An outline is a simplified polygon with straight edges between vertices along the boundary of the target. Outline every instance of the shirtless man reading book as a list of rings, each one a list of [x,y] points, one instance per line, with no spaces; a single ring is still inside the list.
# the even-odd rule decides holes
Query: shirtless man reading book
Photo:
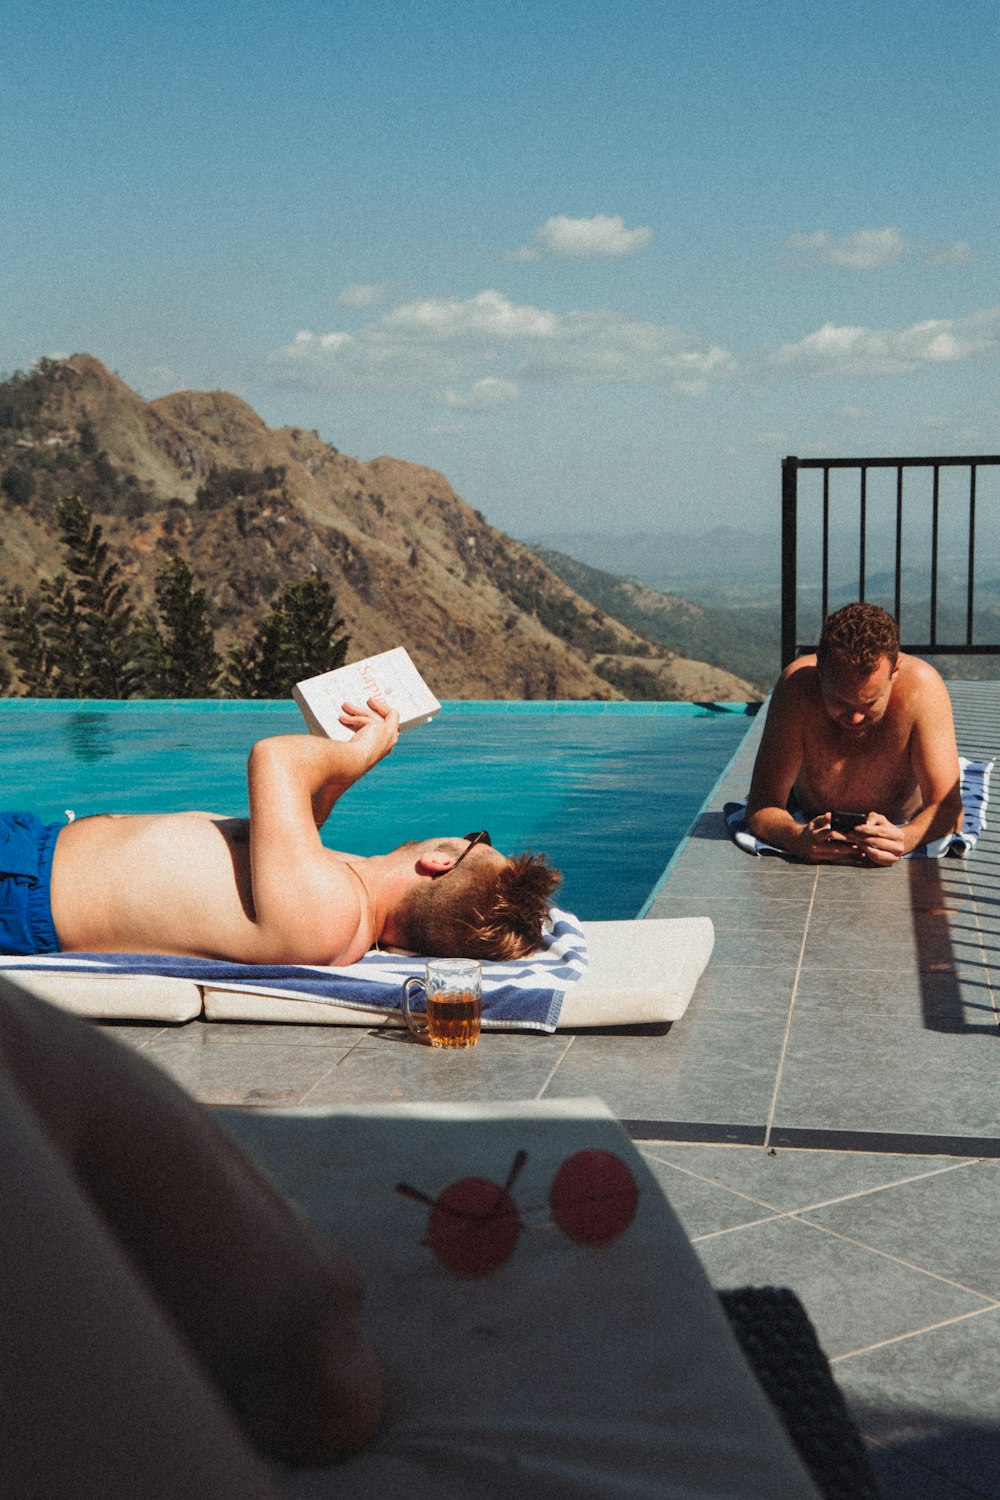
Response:
[[[538,948],[549,896],[560,878],[541,856],[523,855],[510,859],[491,847],[486,833],[426,839],[401,845],[386,854],[364,857],[325,848],[318,832],[341,795],[393,749],[399,733],[398,713],[374,697],[363,708],[345,704],[341,721],[353,732],[346,742],[302,734],[262,739],[251,750],[248,768],[249,820],[235,819],[204,812],[88,817],[66,824],[44,825],[31,814],[0,814],[0,953],[96,951],[190,955],[256,964],[351,964],[376,944],[424,954],[506,959],[524,956]]]
[[[817,652],[797,659],[784,672],[773,693],[753,775],[747,811],[749,828],[756,837],[804,861],[889,866],[922,844],[956,831],[963,823],[959,763],[950,700],[941,676],[923,660],[900,652],[897,623],[883,608],[854,602],[826,618]],[[796,821],[797,810],[809,821]]]

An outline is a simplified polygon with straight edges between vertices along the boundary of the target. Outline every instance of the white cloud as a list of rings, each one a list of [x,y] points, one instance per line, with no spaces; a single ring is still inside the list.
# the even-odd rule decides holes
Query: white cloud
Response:
[[[518,399],[521,389],[513,382],[493,377],[485,377],[476,381],[463,393],[450,388],[445,393],[443,400],[446,406],[471,410],[490,410],[498,408]]]
[[[297,333],[290,344],[272,352],[266,361],[281,381],[305,389],[354,388],[366,390],[409,388],[461,379],[464,372],[463,364],[446,350],[432,348],[429,342],[414,342],[388,336],[379,323],[367,324],[356,336],[339,330],[321,335],[305,329]]]
[[[937,267],[945,267],[971,264],[974,259],[971,247],[965,240],[948,243],[929,243],[923,247],[923,259],[927,265]]]
[[[555,314],[526,305],[515,304],[498,291],[486,290],[467,300],[430,298],[400,306],[385,316],[381,326],[391,334],[441,341],[458,341],[496,339],[504,342],[552,337],[560,321]]]
[[[873,408],[848,403],[838,407],[838,414],[843,417],[849,420],[865,420],[873,416]]]
[[[547,257],[559,259],[624,258],[646,248],[652,243],[653,231],[648,225],[627,229],[623,217],[598,214],[591,218],[575,218],[565,215],[553,215],[536,230],[533,243],[510,252],[504,257],[509,261],[529,261]]]
[[[893,268],[908,258],[915,258],[928,266],[943,267],[969,264],[973,258],[971,248],[966,241],[940,242],[907,239],[894,225],[879,228],[858,230],[838,239],[825,229],[818,229],[809,234],[796,233],[787,237],[786,247],[802,259],[815,258],[842,269],[857,271],[878,271]]]
[[[1000,354],[1000,306],[975,312],[962,319],[930,319],[901,330],[886,330],[826,324],[799,342],[782,346],[773,357],[773,365],[792,374],[858,377],[908,375],[925,368],[955,363],[974,357]]]
[[[524,351],[520,371],[522,378],[543,381],[573,381],[652,382],[663,380],[690,385],[730,371],[735,363],[730,353],[717,346],[701,347],[692,337],[671,326],[635,320],[612,310],[591,310],[566,313],[558,318],[551,338]]]
[[[300,332],[290,344],[273,352],[268,361],[281,380],[312,388],[346,386],[374,389],[406,386],[449,389],[455,405],[470,399],[456,394],[466,384],[479,402],[513,398],[522,383],[638,382],[661,383],[683,395],[701,395],[709,381],[734,369],[734,358],[720,346],[708,346],[673,326],[635,320],[613,310],[587,310],[562,313],[514,302],[496,290],[485,290],[469,298],[427,298],[400,305],[353,334]]]
[[[335,300],[336,305],[363,311],[369,311],[381,306],[391,299],[393,288],[391,283],[354,283],[344,288],[337,296]]]
[[[909,248],[899,229],[887,225],[883,228],[859,230],[837,241],[828,231],[820,229],[808,235],[799,233],[791,235],[786,242],[788,248],[805,256],[814,255],[828,264],[851,270],[880,270],[896,265],[907,255]]]

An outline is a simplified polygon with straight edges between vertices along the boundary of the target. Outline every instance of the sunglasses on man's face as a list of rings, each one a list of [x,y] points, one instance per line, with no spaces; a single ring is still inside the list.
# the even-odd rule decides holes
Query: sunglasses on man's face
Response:
[[[450,869],[455,870],[477,844],[484,844],[492,848],[491,835],[485,830],[476,831],[463,836],[467,846],[458,857]]]

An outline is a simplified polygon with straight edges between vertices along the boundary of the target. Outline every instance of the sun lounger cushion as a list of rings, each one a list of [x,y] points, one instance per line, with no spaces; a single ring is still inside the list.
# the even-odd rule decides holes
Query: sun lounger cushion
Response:
[[[181,979],[205,987],[244,989],[294,1000],[307,997],[333,1007],[347,1002],[371,1019],[399,1006],[401,987],[407,975],[421,970],[423,959],[375,951],[350,966],[250,965],[187,956],[121,953],[68,953],[55,958],[34,956],[6,959],[3,965],[12,972],[31,971],[43,964],[51,971],[57,962],[62,972]],[[523,961],[484,964],[485,1025],[514,1025],[527,1029],[554,1030],[565,989],[586,971],[586,941],[576,917],[552,907],[539,951]]]
[[[991,773],[995,761],[973,761],[960,756],[961,780],[964,817],[962,830],[918,847],[905,858],[939,858],[944,856],[963,857],[974,848],[986,824],[986,810],[988,803]],[[735,843],[746,852],[756,855],[784,852],[755,837],[748,828],[746,817],[746,801],[725,803],[724,816]],[[804,815],[796,814],[797,821],[805,823]]]
[[[714,945],[714,927],[709,917],[630,921],[582,922],[588,953],[587,971],[564,994],[556,1029],[567,1029],[665,1023],[682,1017]],[[365,1024],[372,1016],[346,1006],[319,1005],[307,999],[288,999],[207,985],[204,993],[205,1017],[216,1020],[257,1020]],[[384,1013],[383,1022],[402,1025],[398,1010]]]
[[[202,1014],[203,998],[201,987],[195,981],[152,974],[142,975],[68,972],[58,957],[35,961],[45,965],[28,971],[20,967],[23,961],[0,957],[0,974],[11,973],[21,989],[62,1009],[92,1019],[112,1019],[124,1021],[160,1021],[174,1023],[190,1021]]]
[[[296,1201],[355,1257],[366,1281],[366,1320],[385,1367],[389,1403],[384,1425],[369,1450],[328,1470],[285,1473],[281,1481],[288,1500],[460,1500],[566,1500],[583,1495],[598,1500],[818,1500],[815,1490],[742,1356],[729,1324],[682,1227],[625,1131],[598,1099],[541,1103],[363,1106],[356,1109],[222,1112],[221,1121]],[[455,1180],[476,1175],[503,1185],[520,1150],[527,1161],[510,1192],[523,1226],[509,1261],[484,1278],[458,1275],[442,1266],[427,1242],[428,1208],[395,1191],[400,1180],[433,1198]],[[627,1165],[639,1189],[637,1214],[620,1238],[600,1249],[574,1242],[554,1224],[547,1200],[557,1170],[572,1154],[589,1148],[611,1152]]]
[[[290,967],[268,970],[202,961],[122,955],[69,955],[43,959],[0,959],[0,972],[13,971],[21,985],[68,1010],[103,1019],[187,1020],[202,1012],[206,1019],[355,1025],[401,1024],[397,997],[402,977],[420,971],[420,959],[373,955],[343,971]],[[516,980],[518,965],[484,966],[484,1028],[489,1029],[559,1029],[666,1023],[682,1016],[713,948],[714,930],[709,918],[678,918],[554,925],[544,987],[528,995],[535,1012],[525,1014]],[[372,964],[392,980],[373,995],[364,993],[364,969]]]

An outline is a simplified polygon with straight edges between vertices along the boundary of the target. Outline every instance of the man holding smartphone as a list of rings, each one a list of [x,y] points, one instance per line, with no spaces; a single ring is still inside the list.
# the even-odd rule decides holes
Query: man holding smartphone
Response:
[[[960,771],[950,699],[940,674],[922,659],[901,653],[897,623],[885,610],[871,604],[851,603],[826,618],[816,653],[797,658],[784,672],[773,693],[753,775],[747,811],[749,829],[758,838],[804,861],[889,866],[920,845],[960,829],[962,821]]]

